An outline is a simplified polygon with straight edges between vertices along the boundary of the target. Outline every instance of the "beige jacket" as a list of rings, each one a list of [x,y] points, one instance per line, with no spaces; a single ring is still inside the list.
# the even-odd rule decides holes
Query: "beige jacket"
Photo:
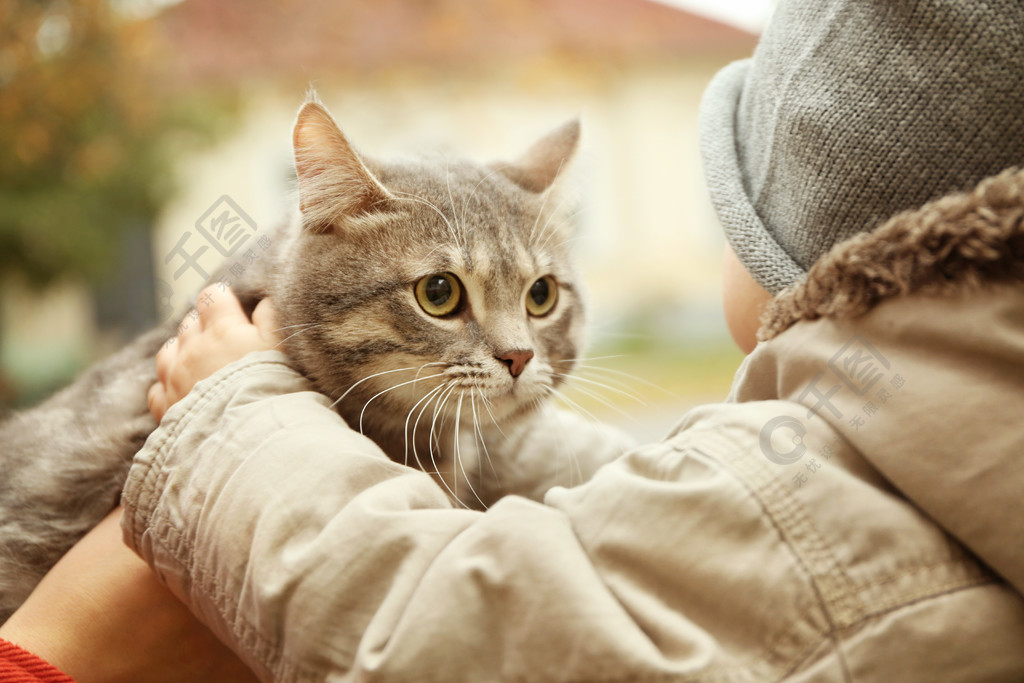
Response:
[[[508,496],[485,513],[455,509],[428,475],[392,463],[371,443],[348,428],[277,354],[253,355],[209,378],[172,410],[136,460],[124,495],[126,539],[201,617],[266,680],[507,681],[1024,681],[1024,338],[1024,173],[990,180],[972,195],[954,197],[895,219],[872,235],[841,245],[819,262],[804,285],[777,298],[760,345],[741,367],[729,401],[691,411],[666,441],[634,450],[598,471],[586,485],[549,490],[542,503]]]

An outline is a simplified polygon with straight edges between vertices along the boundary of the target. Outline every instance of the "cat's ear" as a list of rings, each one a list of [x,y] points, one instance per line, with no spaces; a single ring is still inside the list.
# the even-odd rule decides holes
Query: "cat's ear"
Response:
[[[344,216],[357,216],[377,211],[380,205],[391,196],[373,175],[345,137],[325,107],[312,95],[300,108],[293,131],[293,144],[299,189],[300,210],[303,215],[305,225],[316,231],[328,231],[333,223]]]
[[[571,160],[578,146],[580,134],[580,123],[578,119],[573,119],[548,134],[533,144],[524,155],[511,165],[504,165],[499,168],[503,174],[525,189],[535,192],[542,192],[550,187],[558,176]]]

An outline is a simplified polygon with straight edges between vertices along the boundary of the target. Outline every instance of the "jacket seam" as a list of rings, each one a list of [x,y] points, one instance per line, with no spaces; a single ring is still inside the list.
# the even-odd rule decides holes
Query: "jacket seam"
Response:
[[[797,656],[783,657],[777,651],[777,644],[789,640],[799,643],[801,633],[805,631],[800,625],[808,625],[822,637],[827,637],[834,627],[834,622],[825,603],[825,599],[806,558],[798,552],[792,540],[794,533],[783,526],[774,511],[769,507],[761,494],[761,490],[732,468],[728,467],[735,479],[757,503],[763,512],[763,516],[780,536],[796,567],[802,571],[806,582],[810,584],[816,596],[813,602],[799,611],[796,617],[783,627],[777,630],[759,652],[750,656],[746,668],[750,672],[765,668],[753,666],[760,662],[766,662],[782,676],[786,671],[791,670],[812,651],[820,646],[821,638],[809,638],[806,645],[799,648]],[[685,448],[698,452],[717,463],[723,462],[704,449],[706,442],[702,441],[701,445],[690,444],[674,446],[678,450]],[[829,629],[822,629],[814,625],[812,616],[817,613],[821,615],[829,625]],[[738,448],[740,444],[734,440],[726,438],[731,445]],[[722,448],[722,455],[736,450]]]
[[[209,570],[198,562],[193,544],[186,536],[169,523],[160,525],[157,509],[160,493],[169,474],[166,464],[170,457],[170,444],[191,422],[196,413],[228,392],[229,386],[238,375],[271,368],[289,367],[280,361],[261,360],[239,366],[218,379],[191,402],[184,413],[162,436],[159,442],[154,445],[154,458],[143,480],[143,489],[151,492],[149,511],[143,518],[149,524],[143,523],[141,528],[148,526],[153,529],[152,540],[193,576],[193,585],[199,584],[207,592],[218,614],[231,629],[242,645],[249,643],[253,654],[278,680],[293,672],[305,677],[307,669],[285,659],[280,644],[267,638],[230,604],[228,597],[216,583],[209,580]],[[138,509],[132,519],[138,519]]]
[[[804,657],[794,662],[792,667],[785,671],[784,678],[793,674],[809,662],[808,658],[813,651],[820,648],[823,644],[831,642],[832,646],[825,651],[825,656],[831,653],[843,657],[839,651],[840,645],[845,642],[847,636],[852,632],[860,629],[872,622],[880,619],[886,615],[898,612],[929,600],[938,600],[964,591],[981,588],[999,583],[998,579],[991,578],[977,580],[977,582],[955,585],[951,582],[940,589],[935,589],[911,598],[901,600],[887,608],[872,612],[847,625],[831,629],[815,641],[814,645]]]
[[[819,533],[800,502],[780,484],[777,478],[746,456],[748,447],[726,434],[708,432],[709,441],[727,441],[731,448],[722,448],[724,462],[755,498],[794,554],[807,571],[821,602],[821,607],[830,623],[855,621],[864,607],[857,598],[855,581],[841,569],[841,564]],[[851,601],[858,604],[854,607],[849,605]]]

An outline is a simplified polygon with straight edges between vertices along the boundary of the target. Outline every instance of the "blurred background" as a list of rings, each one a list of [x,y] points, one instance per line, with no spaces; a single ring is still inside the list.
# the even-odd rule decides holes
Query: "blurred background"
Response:
[[[576,251],[589,292],[592,347],[573,402],[602,419],[613,419],[642,438],[662,435],[690,404],[723,398],[741,357],[729,340],[720,309],[720,263],[723,240],[702,184],[696,127],[699,98],[711,76],[728,62],[750,55],[772,0],[673,0],[73,0],[0,0],[0,408],[32,405],[139,332],[186,306],[206,275],[226,258],[237,274],[259,257],[273,229],[294,210],[290,128],[306,89],[312,84],[357,148],[381,157],[439,150],[483,160],[514,159],[538,136],[574,116],[583,118],[583,144],[570,181],[580,208]],[[234,226],[234,241],[218,240],[217,225]]]

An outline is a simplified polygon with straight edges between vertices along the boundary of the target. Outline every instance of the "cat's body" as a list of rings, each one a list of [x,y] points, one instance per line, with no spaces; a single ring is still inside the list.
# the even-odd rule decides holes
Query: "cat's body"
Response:
[[[157,378],[153,358],[174,328],[152,330],[109,358],[88,369],[77,381],[34,409],[13,415],[0,424],[0,623],[6,620],[43,576],[78,538],[98,523],[116,504],[133,455],[157,425],[147,408],[146,391]]]
[[[578,285],[567,255],[567,223],[549,189],[576,145],[579,126],[571,123],[536,144],[515,164],[489,166],[441,158],[383,164],[356,155],[323,107],[315,100],[303,105],[294,132],[301,214],[275,239],[262,268],[248,270],[246,280],[231,285],[245,304],[270,295],[275,302],[284,350],[353,427],[372,437],[393,459],[431,471],[460,503],[480,507],[515,487],[497,454],[508,434],[520,434],[575,362],[581,345],[583,317]],[[153,356],[174,330],[170,325],[143,336],[38,407],[0,423],[0,622],[4,621],[62,554],[115,505],[132,457],[156,425],[147,410],[146,391],[155,380]]]

